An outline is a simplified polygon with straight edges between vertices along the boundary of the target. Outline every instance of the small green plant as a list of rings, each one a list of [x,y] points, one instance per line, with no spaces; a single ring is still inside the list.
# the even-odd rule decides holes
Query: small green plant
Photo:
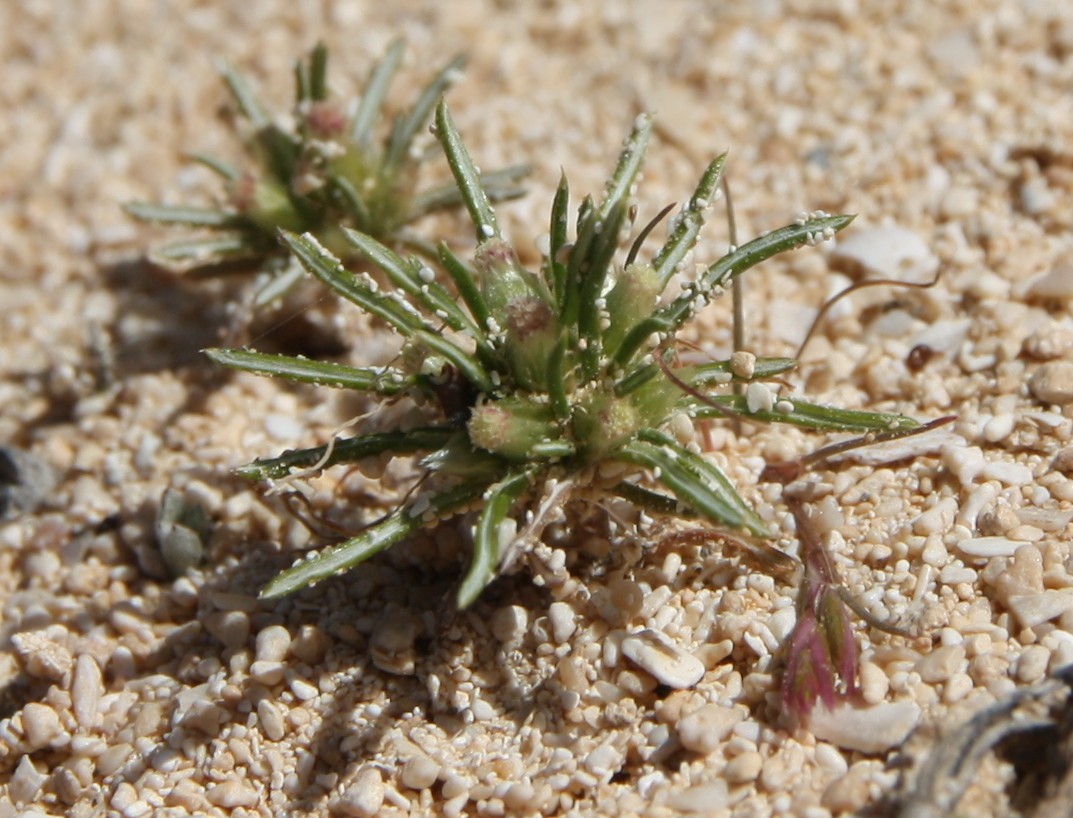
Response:
[[[247,166],[237,166],[198,153],[190,156],[223,178],[226,202],[217,208],[130,202],[124,208],[137,219],[202,229],[200,234],[162,246],[152,254],[162,264],[210,268],[228,261],[246,262],[267,274],[255,297],[255,305],[265,304],[282,294],[304,274],[278,242],[277,234],[280,229],[314,235],[321,244],[347,259],[355,252],[343,233],[346,228],[356,229],[392,246],[431,252],[406,226],[428,213],[462,204],[458,189],[450,183],[419,191],[419,172],[424,156],[414,139],[427,125],[434,107],[465,64],[462,55],[451,60],[426,86],[410,110],[397,116],[381,146],[374,138],[392,80],[402,60],[405,44],[396,40],[373,69],[363,96],[348,109],[329,97],[327,74],[328,52],[324,45],[315,46],[307,60],[296,63],[296,103],[290,128],[271,116],[255,95],[247,78],[228,66],[222,76],[246,125]],[[493,200],[522,195],[518,182],[529,170],[527,166],[515,166],[483,175],[482,181]]]
[[[341,228],[354,250],[385,272],[391,288],[383,290],[365,273],[351,273],[314,235],[281,231],[283,241],[312,275],[396,331],[403,347],[394,365],[362,368],[240,349],[209,349],[208,355],[222,365],[260,374],[372,393],[386,399],[406,393],[427,407],[429,422],[421,427],[356,436],[250,463],[239,472],[254,479],[284,478],[296,470],[318,469],[371,457],[417,456],[426,477],[401,507],[352,538],[298,561],[263,588],[262,597],[279,597],[353,567],[421,528],[475,510],[471,561],[457,593],[458,606],[468,606],[496,576],[507,555],[534,542],[552,510],[564,506],[575,489],[600,490],[662,513],[700,515],[722,526],[769,538],[773,533],[740,496],[728,478],[692,441],[693,420],[731,416],[819,429],[894,434],[920,428],[915,420],[898,414],[845,410],[778,395],[764,381],[792,368],[794,360],[736,355],[732,360],[683,364],[677,355],[676,334],[693,315],[748,269],[773,255],[829,238],[853,217],[813,214],[737,247],[687,281],[680,270],[718,193],[725,155],[709,164],[690,200],[673,219],[665,243],[647,260],[640,252],[651,227],[643,229],[620,264],[615,258],[632,223],[630,200],[652,128],[650,117],[638,117],[601,199],[583,199],[570,237],[568,184],[563,177],[551,207],[548,251],[538,271],[526,269],[502,235],[486,189],[442,101],[436,111],[435,131],[476,229],[477,248],[468,262],[441,243],[438,263],[454,286],[452,293],[422,257],[400,255],[364,232]],[[732,383],[748,383],[743,395],[725,390]],[[677,293],[664,292],[677,277]]]

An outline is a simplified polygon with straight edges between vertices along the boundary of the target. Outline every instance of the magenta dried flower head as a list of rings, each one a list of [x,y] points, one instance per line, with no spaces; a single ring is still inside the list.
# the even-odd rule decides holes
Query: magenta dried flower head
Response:
[[[839,585],[833,566],[807,513],[799,503],[791,503],[796,523],[804,569],[798,607],[798,619],[786,647],[786,664],[782,689],[783,707],[798,720],[807,717],[817,703],[822,702],[827,709],[833,709],[840,698],[854,694],[857,689],[857,650],[849,611],[839,594]]]

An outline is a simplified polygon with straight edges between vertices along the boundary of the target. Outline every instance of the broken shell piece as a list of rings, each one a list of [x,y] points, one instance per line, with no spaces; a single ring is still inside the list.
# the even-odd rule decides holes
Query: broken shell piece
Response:
[[[1020,298],[1031,299],[1068,299],[1073,298],[1073,264],[1066,262],[1059,262],[1056,266],[1027,280],[1014,290],[1014,295]]]
[[[902,744],[919,719],[921,708],[915,702],[891,702],[859,709],[845,702],[831,711],[821,706],[813,710],[808,727],[816,738],[829,742],[841,748],[872,754],[883,753]]]
[[[1020,594],[1011,596],[1008,601],[1008,606],[1024,627],[1034,627],[1056,618],[1073,609],[1073,588],[1044,590],[1040,593]]]
[[[868,275],[917,282],[927,281],[939,267],[939,261],[925,241],[913,231],[899,226],[889,225],[854,231],[853,235],[843,240],[831,253],[833,263],[856,269]]]
[[[622,654],[639,667],[649,673],[661,683],[673,688],[682,689],[693,687],[703,677],[705,670],[703,663],[696,657],[673,644],[663,633],[650,629],[645,629],[629,635],[622,640],[621,647]]]

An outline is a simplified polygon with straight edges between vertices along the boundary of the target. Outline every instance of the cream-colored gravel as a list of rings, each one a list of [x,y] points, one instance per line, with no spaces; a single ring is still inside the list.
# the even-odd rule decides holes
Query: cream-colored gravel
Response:
[[[934,736],[1073,661],[1073,577],[1071,573],[1073,298],[1073,5],[1059,2],[705,2],[239,2],[46,1],[4,4],[0,24],[0,439],[49,464],[58,478],[41,507],[0,525],[0,783],[0,815],[592,815],[825,816],[870,809],[897,788],[905,735]],[[649,525],[638,535],[593,518],[582,534],[549,530],[535,566],[497,584],[470,611],[448,609],[465,551],[456,528],[428,534],[344,578],[275,604],[255,600],[260,585],[317,539],[275,498],[229,474],[231,467],[287,447],[320,442],[365,406],[339,395],[215,371],[197,352],[232,327],[242,282],[194,282],[145,267],[139,257],[163,233],[131,222],[117,207],[128,198],[202,202],[214,192],[209,175],[183,162],[184,150],[236,156],[215,64],[224,58],[250,73],[277,108],[289,104],[292,62],[321,37],[332,47],[335,89],[350,95],[388,42],[401,33],[411,44],[399,100],[459,49],[472,55],[464,80],[449,94],[456,122],[482,165],[535,162],[529,198],[502,208],[506,230],[532,258],[561,166],[577,193],[597,191],[635,114],[652,109],[660,120],[640,194],[644,218],[688,194],[705,160],[728,147],[739,231],[746,238],[812,209],[860,214],[839,246],[798,252],[750,274],[748,344],[758,355],[792,354],[822,299],[864,274],[940,282],[933,290],[869,288],[836,306],[807,350],[793,386],[817,400],[959,420],[898,450],[865,451],[796,485],[815,506],[847,586],[869,613],[920,629],[916,640],[862,629],[862,698],[853,711],[817,719],[813,731],[790,727],[778,703],[779,648],[794,624],[794,588],[717,543]],[[768,518],[788,527],[779,485],[755,483],[764,464],[819,447],[822,437],[776,428],[735,436],[716,426],[706,441]],[[210,562],[169,581],[156,542],[156,513],[168,487],[211,515]],[[381,481],[333,472],[310,483],[311,508],[347,527],[377,516],[406,483],[407,471],[392,466]],[[963,814],[1006,815],[1013,767],[993,758],[960,807]],[[731,338],[725,303],[700,320],[695,340],[725,355]],[[720,254],[727,233],[713,223],[695,254],[698,262]],[[367,333],[358,348],[387,349],[366,323],[342,310],[341,327]]]

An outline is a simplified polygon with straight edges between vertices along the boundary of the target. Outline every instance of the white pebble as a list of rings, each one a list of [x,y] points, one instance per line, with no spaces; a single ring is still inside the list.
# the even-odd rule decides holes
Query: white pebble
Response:
[[[752,377],[755,371],[756,358],[755,354],[744,350],[740,350],[732,353],[730,360],[730,368],[732,373],[736,376],[743,379],[747,379]]]
[[[1073,362],[1059,360],[1050,361],[1040,365],[1029,379],[1029,390],[1040,402],[1050,405],[1064,405],[1073,401]]]
[[[818,742],[815,748],[815,757],[818,764],[823,770],[834,775],[844,775],[848,770],[848,763],[842,753],[834,746],[825,742]]]
[[[440,765],[426,756],[413,756],[404,765],[400,777],[401,783],[408,788],[415,790],[421,790],[429,788],[436,782],[440,772]]]
[[[566,643],[574,633],[576,629],[576,616],[573,608],[569,603],[558,601],[550,604],[548,616],[552,629],[552,636],[555,641],[560,644]]]
[[[755,381],[748,384],[746,391],[746,405],[749,413],[766,412],[771,412],[774,406],[775,399],[771,389],[765,384],[761,382]]]
[[[332,806],[332,812],[351,818],[374,818],[380,811],[384,801],[385,789],[379,770],[374,767],[366,767],[359,772]]]
[[[29,675],[53,681],[60,681],[71,667],[73,660],[71,653],[63,644],[50,638],[45,632],[30,631],[14,634],[11,638],[11,642]],[[47,630],[51,634],[51,628]]]
[[[677,727],[679,739],[683,747],[689,750],[707,755],[715,751],[734,727],[742,720],[743,714],[738,708],[728,707],[712,703],[708,703],[689,713],[679,720]]]
[[[1051,651],[1042,645],[1037,644],[1026,647],[1017,661],[1016,674],[1018,681],[1028,684],[1039,681],[1044,677],[1051,659]]]
[[[285,734],[285,725],[282,713],[278,706],[268,698],[260,700],[257,705],[257,716],[262,729],[266,737],[274,741],[280,741]]]
[[[913,533],[922,536],[945,532],[953,523],[957,510],[957,500],[952,497],[945,497],[940,499],[932,506],[917,516],[911,523]]]
[[[725,767],[724,774],[727,780],[733,784],[741,784],[753,781],[758,777],[763,767],[763,758],[758,751],[748,751],[733,758]]]
[[[650,629],[646,629],[629,635],[622,640],[621,651],[623,655],[664,684],[677,689],[689,688],[698,683],[705,673],[704,665],[698,658],[674,645],[663,633]]]
[[[974,684],[972,677],[967,673],[955,673],[945,684],[943,692],[943,701],[947,704],[953,704],[963,699],[972,691]]]
[[[991,443],[998,443],[1008,438],[1012,433],[1014,429],[1016,421],[1016,417],[1011,413],[1001,413],[991,418],[984,427],[983,432],[984,439]]]
[[[282,680],[285,672],[286,667],[282,662],[274,661],[254,661],[249,668],[249,674],[251,678],[260,683],[269,686],[276,684]]]
[[[956,521],[969,530],[976,529],[979,517],[983,510],[993,505],[997,495],[997,487],[991,483],[986,483],[972,489],[968,496],[960,506]]]
[[[258,801],[258,793],[243,780],[230,779],[209,787],[206,793],[206,797],[211,804],[231,810],[236,807],[253,807]]]
[[[622,752],[611,743],[604,743],[586,755],[583,763],[585,768],[594,775],[601,778],[608,778],[620,769],[624,760]]]
[[[1033,627],[1058,617],[1066,612],[1073,609],[1073,588],[1065,588],[1058,590],[1049,589],[1040,593],[1016,595],[1009,597],[1008,606],[1024,627]]]
[[[862,697],[868,704],[878,704],[884,701],[889,690],[889,679],[885,671],[879,666],[872,662],[862,662],[860,668],[860,685]]]
[[[80,654],[76,660],[71,689],[72,707],[76,719],[80,727],[87,729],[92,728],[100,718],[99,709],[100,696],[103,691],[103,682],[100,667],[92,657],[86,654]]]
[[[289,687],[296,698],[300,701],[309,701],[319,696],[320,691],[316,686],[300,678],[296,677],[289,681]]]
[[[256,661],[281,662],[285,659],[291,644],[291,636],[287,628],[280,625],[269,625],[258,632],[256,639]]]
[[[511,643],[520,641],[524,636],[528,627],[528,611],[521,605],[511,605],[499,608],[493,613],[491,621],[491,630],[496,639],[503,643]]]
[[[942,447],[941,453],[943,464],[957,479],[964,488],[970,486],[982,470],[986,462],[982,448],[970,446],[962,439],[955,439],[955,442],[948,443]]]
[[[1000,536],[988,536],[962,540],[958,542],[957,547],[959,551],[968,556],[984,558],[1001,557],[1011,557],[1021,547],[1027,543],[1021,540],[1015,540]]]
[[[951,354],[956,353],[961,347],[972,327],[972,319],[951,319],[941,320],[930,323],[920,332],[908,342],[907,347],[912,348],[922,344],[938,353]]]
[[[36,702],[31,702],[22,709],[22,724],[28,746],[33,751],[66,743],[68,736],[61,724],[59,717],[55,710],[50,706]]]
[[[672,793],[667,802],[668,806],[676,812],[686,814],[696,814],[705,816],[720,815],[727,809],[729,802],[727,783],[721,779],[717,779],[708,783],[701,784]]]
[[[930,684],[937,684],[947,681],[956,671],[961,670],[966,658],[966,650],[964,646],[957,644],[943,646],[935,649],[918,661],[914,668],[924,682]]]
[[[28,803],[35,800],[48,777],[39,771],[32,761],[29,755],[23,755],[18,764],[8,783],[8,796],[16,805]]]
[[[1030,468],[1024,464],[1010,461],[995,461],[986,463],[980,474],[985,479],[994,479],[1005,485],[1015,487],[1028,485],[1034,482],[1034,477]]]
[[[918,721],[921,713],[920,707],[915,702],[892,702],[858,709],[849,704],[841,704],[832,711],[820,706],[813,711],[810,721],[810,729],[814,736],[842,748],[872,754],[881,753],[901,745]]]

